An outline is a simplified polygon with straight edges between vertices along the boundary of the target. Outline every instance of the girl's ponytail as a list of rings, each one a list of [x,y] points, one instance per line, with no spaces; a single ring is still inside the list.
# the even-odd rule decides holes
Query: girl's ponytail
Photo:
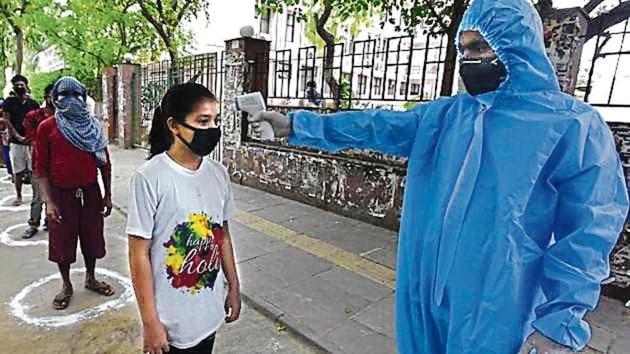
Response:
[[[150,133],[149,139],[150,147],[150,152],[149,159],[166,151],[169,149],[172,143],[171,139],[171,135],[168,129],[166,122],[166,118],[162,114],[160,106],[158,106],[154,112]]]

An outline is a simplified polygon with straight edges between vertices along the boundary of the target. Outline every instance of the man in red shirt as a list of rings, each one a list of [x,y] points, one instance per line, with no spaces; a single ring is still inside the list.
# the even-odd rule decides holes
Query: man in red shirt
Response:
[[[110,296],[115,293],[110,285],[95,279],[95,261],[105,256],[105,243],[103,233],[104,218],[111,214],[111,165],[107,148],[108,141],[103,136],[99,122],[87,112],[85,101],[85,87],[73,77],[63,77],[56,82],[52,91],[52,99],[56,109],[55,116],[47,119],[40,124],[37,131],[37,148],[35,170],[40,186],[42,198],[47,206],[47,215],[49,222],[49,260],[58,264],[63,281],[62,291],[53,299],[54,309],[66,309],[74,292],[70,280],[70,265],[75,262],[77,242],[80,241],[86,268],[85,288],[105,296]],[[98,170],[103,182],[105,195],[101,198],[101,191],[97,181]]]
[[[47,118],[54,116],[55,109],[51,99],[51,93],[53,86],[52,84],[46,87],[44,91],[45,107],[27,113],[23,121],[23,125],[25,129],[25,137],[21,139],[24,143],[28,143],[32,148],[32,160],[35,161],[36,157],[36,134],[39,124]],[[28,222],[29,226],[21,238],[27,239],[32,237],[37,233],[41,221],[42,203],[39,186],[34,175],[31,182],[33,194],[31,203],[30,218]],[[47,219],[44,227],[47,228]]]

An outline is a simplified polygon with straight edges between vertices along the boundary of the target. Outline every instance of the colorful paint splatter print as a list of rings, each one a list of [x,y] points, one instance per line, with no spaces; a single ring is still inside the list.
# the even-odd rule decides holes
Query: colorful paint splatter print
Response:
[[[204,213],[193,213],[188,216],[188,220],[177,225],[169,241],[162,245],[166,248],[167,256],[165,263],[167,276],[173,288],[179,289],[194,294],[205,288],[213,289],[221,264],[221,247],[223,240],[223,230],[220,224],[215,223]]]

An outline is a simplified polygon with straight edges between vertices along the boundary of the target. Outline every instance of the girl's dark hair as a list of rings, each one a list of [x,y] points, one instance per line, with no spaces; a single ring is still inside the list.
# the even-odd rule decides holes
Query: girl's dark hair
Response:
[[[191,113],[198,105],[205,100],[213,102],[216,98],[213,93],[204,86],[196,83],[189,83],[173,85],[166,93],[163,98],[160,105],[155,109],[149,138],[150,148],[150,152],[149,159],[168,150],[172,144],[174,138],[169,129],[167,123],[168,118],[172,117],[178,122],[184,122],[187,115]]]

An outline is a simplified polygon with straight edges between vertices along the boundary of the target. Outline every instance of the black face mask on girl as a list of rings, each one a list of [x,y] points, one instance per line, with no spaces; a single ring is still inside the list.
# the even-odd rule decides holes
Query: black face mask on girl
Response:
[[[220,128],[196,128],[182,122],[177,122],[180,124],[194,132],[193,138],[191,142],[188,142],[178,134],[177,136],[183,144],[187,146],[195,155],[204,156],[209,155],[215,148],[220,140],[221,134]]]
[[[507,75],[507,71],[503,63],[497,58],[460,59],[460,76],[461,76],[468,93],[472,95],[477,95],[496,90],[505,79]]]

